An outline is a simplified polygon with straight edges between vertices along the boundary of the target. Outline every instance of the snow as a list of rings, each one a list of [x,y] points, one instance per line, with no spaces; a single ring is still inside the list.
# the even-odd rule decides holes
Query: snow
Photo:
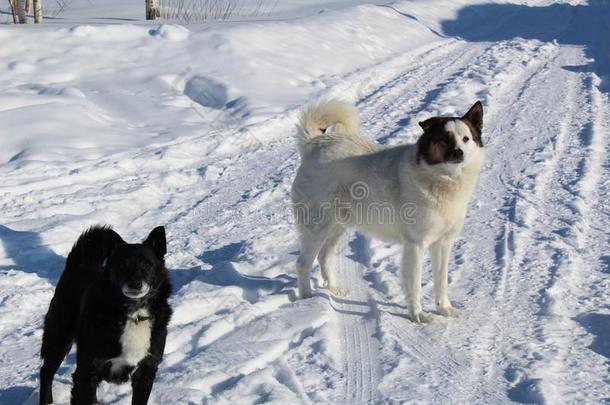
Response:
[[[128,241],[140,241],[157,225],[167,226],[168,262],[174,285],[172,318],[164,360],[153,389],[153,403],[599,403],[610,400],[610,302],[608,142],[610,119],[608,42],[610,7],[605,1],[536,2],[406,1],[376,5],[361,1],[281,1],[268,15],[208,23],[144,22],[141,1],[97,2],[74,0],[65,12],[39,26],[0,25],[0,323],[0,404],[36,403],[42,320],[71,245],[86,226],[109,222]],[[450,294],[463,316],[451,320],[435,315],[432,324],[423,327],[409,322],[399,281],[400,247],[354,234],[341,245],[337,276],[341,286],[351,289],[350,297],[337,299],[324,290],[317,266],[313,273],[315,296],[297,301],[294,263],[299,249],[292,223],[288,193],[299,162],[293,137],[298,108],[312,98],[334,95],[357,103],[365,135],[391,145],[415,141],[420,132],[417,121],[435,114],[461,114],[477,99],[482,100],[486,111],[484,135],[487,161],[450,264]],[[67,403],[76,359],[71,353],[55,377],[55,403]],[[106,404],[129,404],[130,387],[102,384],[98,396]],[[424,308],[433,309],[431,277],[425,269]]]

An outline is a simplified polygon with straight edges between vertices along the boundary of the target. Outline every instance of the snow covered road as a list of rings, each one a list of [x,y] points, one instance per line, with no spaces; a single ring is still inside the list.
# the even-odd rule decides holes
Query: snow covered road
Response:
[[[610,40],[610,1],[600,0],[578,3],[478,4],[437,0],[361,6],[350,5],[309,17],[222,26],[73,25],[51,24],[24,33],[0,25],[0,58],[0,346],[0,404],[18,404],[35,400],[42,320],[67,253],[80,232],[93,223],[110,223],[128,240],[135,241],[157,225],[165,224],[168,232],[168,260],[175,288],[166,356],[152,393],[157,404],[254,403],[550,403],[601,403],[610,401],[610,206],[608,202],[610,110]],[[343,243],[337,263],[339,284],[352,290],[347,298],[334,297],[324,290],[318,268],[313,271],[315,294],[310,300],[296,300],[295,260],[298,249],[289,208],[289,189],[299,163],[293,136],[297,108],[311,98],[332,95],[354,101],[361,112],[363,133],[389,146],[417,140],[419,120],[432,115],[463,113],[477,98],[483,101],[486,115],[483,139],[488,157],[464,227],[450,263],[450,295],[463,316],[456,320],[438,316],[426,327],[409,322],[398,274],[401,247],[353,234]],[[75,357],[71,353],[56,377],[55,394],[58,403],[67,403]],[[103,385],[98,396],[106,404],[129,404],[130,387]],[[424,270],[424,308],[433,309],[431,274]]]

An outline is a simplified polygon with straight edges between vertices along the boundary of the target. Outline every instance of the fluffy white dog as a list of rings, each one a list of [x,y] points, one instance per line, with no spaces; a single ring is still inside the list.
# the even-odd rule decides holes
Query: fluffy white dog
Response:
[[[338,242],[348,228],[355,228],[364,234],[397,242],[403,245],[401,276],[410,315],[415,322],[428,323],[432,317],[421,309],[421,278],[425,251],[430,250],[437,310],[441,315],[456,317],[460,314],[451,304],[448,294],[448,263],[453,243],[463,227],[467,206],[478,179],[484,156],[481,138],[483,119],[483,107],[477,101],[463,117],[433,117],[419,123],[424,132],[415,144],[393,147],[384,147],[359,135],[359,121],[357,109],[349,103],[329,99],[306,107],[301,115],[297,135],[301,164],[292,188],[295,218],[300,235],[301,249],[297,264],[299,294],[303,299],[311,296],[310,272],[314,259],[318,258],[326,288],[336,295],[346,295],[347,291],[337,286],[334,274],[334,259]]]

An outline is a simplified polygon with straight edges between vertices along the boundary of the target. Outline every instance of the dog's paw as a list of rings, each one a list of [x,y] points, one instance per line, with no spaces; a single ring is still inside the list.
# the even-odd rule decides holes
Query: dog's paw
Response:
[[[432,315],[429,314],[423,311],[417,311],[419,312],[412,313],[410,317],[413,322],[420,324],[427,324],[431,322],[432,322]]]
[[[310,298],[313,296],[311,286],[309,285],[299,285],[299,289],[298,287],[299,293],[299,298],[304,299]]]
[[[350,291],[349,289],[335,286],[327,286],[328,291],[335,296],[340,298],[344,298],[349,296],[350,295]]]
[[[313,295],[311,290],[307,291],[300,291],[299,294],[299,298],[302,299],[307,299],[312,297]]]
[[[457,318],[460,316],[460,312],[452,306],[446,306],[444,307],[438,307],[437,309],[440,315],[447,317]]]

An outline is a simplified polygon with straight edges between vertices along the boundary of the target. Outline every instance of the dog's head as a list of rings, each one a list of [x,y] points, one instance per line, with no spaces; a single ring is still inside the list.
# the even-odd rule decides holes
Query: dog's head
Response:
[[[479,157],[482,145],[483,108],[481,102],[477,101],[463,117],[433,117],[419,123],[424,132],[417,142],[417,161],[432,166],[441,166],[451,173],[460,172],[461,167],[466,166]]]
[[[161,284],[165,276],[164,257],[166,253],[166,240],[164,228],[160,226],[154,229],[142,244],[123,244],[116,247],[106,260],[106,267],[111,283],[117,287],[124,296],[132,300],[144,299]]]

